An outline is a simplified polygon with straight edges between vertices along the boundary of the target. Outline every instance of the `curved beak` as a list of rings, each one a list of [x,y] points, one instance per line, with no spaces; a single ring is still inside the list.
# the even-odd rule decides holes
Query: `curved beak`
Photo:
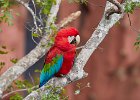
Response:
[[[73,44],[78,45],[80,42],[80,36],[78,34],[76,37],[72,36],[68,37],[68,40],[70,44]]]
[[[75,39],[76,39],[76,44],[77,46],[80,42],[80,36],[78,34]]]

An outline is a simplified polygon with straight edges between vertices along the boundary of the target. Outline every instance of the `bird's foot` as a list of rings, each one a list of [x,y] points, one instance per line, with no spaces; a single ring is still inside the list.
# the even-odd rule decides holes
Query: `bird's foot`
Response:
[[[72,82],[71,77],[70,79],[69,75],[64,76],[66,77],[69,82],[70,80],[70,84]]]
[[[61,74],[60,75],[61,77],[65,77],[67,75]]]
[[[72,82],[70,77],[69,76],[69,75],[60,74],[61,77],[66,77],[68,81]]]

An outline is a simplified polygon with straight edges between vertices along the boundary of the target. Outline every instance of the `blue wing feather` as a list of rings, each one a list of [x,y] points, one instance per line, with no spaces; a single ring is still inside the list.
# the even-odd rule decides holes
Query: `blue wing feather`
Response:
[[[60,69],[62,65],[63,61],[63,56],[61,55],[56,55],[56,57],[53,57],[55,58],[51,60],[53,61],[47,64],[44,64],[44,68],[43,69],[40,76],[40,83],[39,87],[43,86],[47,81],[48,83],[48,80],[52,78]]]

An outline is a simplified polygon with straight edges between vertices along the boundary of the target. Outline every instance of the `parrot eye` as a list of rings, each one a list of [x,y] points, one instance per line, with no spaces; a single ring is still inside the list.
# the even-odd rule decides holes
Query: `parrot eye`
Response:
[[[71,45],[72,44],[78,45],[80,42],[80,36],[78,34],[75,38],[75,36],[68,36],[68,41]]]
[[[71,42],[76,38],[73,36],[68,36],[68,41],[70,44],[74,44]]]

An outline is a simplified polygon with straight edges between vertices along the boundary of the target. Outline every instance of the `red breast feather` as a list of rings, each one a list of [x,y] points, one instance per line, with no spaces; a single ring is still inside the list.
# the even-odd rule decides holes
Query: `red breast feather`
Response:
[[[63,63],[61,68],[57,74],[55,76],[59,77],[60,76],[65,75],[69,73],[73,66],[75,56],[75,52],[73,49],[73,51],[65,53],[64,56],[64,58]]]

